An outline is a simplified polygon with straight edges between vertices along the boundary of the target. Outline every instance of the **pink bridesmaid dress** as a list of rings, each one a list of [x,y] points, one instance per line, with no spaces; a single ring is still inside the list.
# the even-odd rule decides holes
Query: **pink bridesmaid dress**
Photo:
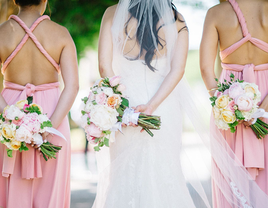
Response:
[[[29,151],[24,151],[20,153],[14,150],[12,158],[7,157],[6,147],[0,143],[0,207],[7,208],[65,208],[70,207],[70,130],[67,115],[57,129],[66,137],[67,141],[57,136],[49,136],[48,141],[63,147],[57,155],[57,159],[51,159],[47,161],[40,155],[39,151],[29,146]],[[44,112],[50,117],[53,113],[57,105],[60,95],[59,84],[58,82],[39,85],[27,84],[23,86],[10,82],[4,81],[4,89],[1,94],[9,105],[16,103],[18,100],[25,99],[29,96],[33,96],[33,100],[42,107]],[[60,67],[46,51],[36,38],[32,32],[42,20],[49,19],[49,16],[43,16],[37,19],[29,29],[22,20],[17,16],[12,15],[11,18],[19,23],[26,33],[22,40],[2,66],[2,74],[8,65],[30,37],[43,55],[48,59],[58,72],[60,72]]]
[[[268,195],[268,135],[263,139],[257,139],[251,128],[246,128],[241,124],[237,126],[236,134],[229,131],[222,131],[223,135],[237,157],[246,168],[252,177],[263,191]],[[254,64],[241,65],[235,64],[228,64],[222,63],[223,70],[219,81],[230,80],[230,74],[233,73],[235,77],[245,81],[257,84],[262,95],[261,99],[263,100],[268,94],[268,64],[264,64],[255,66]],[[243,33],[243,38],[231,46],[220,52],[221,60],[223,60],[246,42],[249,41],[257,47],[268,53],[268,43],[253,37],[252,37],[247,28],[245,19],[236,1],[234,0],[228,0],[237,16]],[[229,208],[230,206],[217,186],[213,182],[213,208]],[[264,121],[268,124],[268,118]],[[216,167],[214,171],[219,171]]]

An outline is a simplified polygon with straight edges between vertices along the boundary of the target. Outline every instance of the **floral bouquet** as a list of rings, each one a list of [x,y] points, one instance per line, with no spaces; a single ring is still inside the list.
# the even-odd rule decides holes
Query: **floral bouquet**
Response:
[[[264,138],[264,136],[268,134],[268,124],[257,118],[262,116],[256,116],[260,110],[258,104],[261,99],[261,94],[259,90],[257,85],[253,83],[248,83],[238,79],[234,80],[234,76],[232,73],[230,76],[230,83],[226,79],[222,84],[216,79],[218,88],[214,96],[210,97],[213,113],[215,119],[215,123],[219,129],[226,130],[230,129],[233,134],[236,130],[235,126],[236,127],[239,123],[239,121],[248,121],[254,118],[254,123],[250,126],[256,135],[258,139]]]
[[[8,106],[4,109],[3,114],[0,114],[0,137],[1,143],[7,147],[7,156],[12,157],[13,150],[19,150],[20,152],[28,150],[27,144],[32,144],[38,145],[43,156],[46,161],[51,158],[55,158],[56,154],[61,148],[60,146],[56,146],[46,141],[43,141],[41,134],[47,131],[48,132],[53,133],[58,132],[58,135],[64,137],[57,130],[53,129],[50,121],[46,114],[42,114],[42,107],[32,102],[32,97],[28,97],[27,100],[22,100],[18,101],[15,105]],[[50,132],[51,128],[52,129],[54,130]]]
[[[109,142],[114,140],[114,135],[117,130],[121,131],[121,127],[122,123],[127,125],[130,123],[132,123],[142,127],[150,136],[154,136],[150,129],[160,129],[160,123],[161,125],[160,117],[158,116],[147,115],[142,113],[135,113],[133,109],[129,108],[129,101],[121,94],[125,89],[124,85],[120,84],[121,76],[115,76],[111,78],[107,77],[97,81],[91,89],[89,96],[82,99],[85,105],[82,111],[82,126],[85,130],[87,134],[87,138],[91,143],[96,145],[94,148],[95,151],[99,151],[101,147],[105,146],[109,147]]]

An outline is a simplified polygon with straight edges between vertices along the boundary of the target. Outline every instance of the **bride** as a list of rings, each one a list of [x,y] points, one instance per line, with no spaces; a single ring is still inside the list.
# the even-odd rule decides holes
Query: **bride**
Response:
[[[143,112],[147,114],[155,114],[161,116],[161,130],[153,132],[155,137],[151,137],[145,132],[140,132],[139,128],[130,127],[123,129],[123,134],[117,134],[115,143],[110,145],[110,156],[109,185],[103,190],[98,189],[98,195],[94,207],[124,208],[129,207],[159,208],[168,207],[194,207],[187,189],[179,162],[181,141],[182,125],[180,108],[176,100],[176,86],[183,76],[188,49],[188,32],[185,21],[175,8],[171,1],[155,0],[121,0],[118,4],[107,9],[104,15],[101,27],[99,46],[99,69],[102,77],[120,75],[126,88],[125,94],[129,97],[130,106],[135,106],[136,112]]]
[[[262,208],[268,201],[267,197],[250,178],[247,172],[240,163],[219,132],[212,132],[211,137],[202,117],[196,108],[189,88],[182,78],[184,71],[188,49],[188,30],[182,15],[178,13],[171,0],[120,0],[118,4],[107,9],[102,20],[99,43],[99,69],[102,77],[122,76],[122,82],[126,87],[125,93],[135,111],[161,116],[161,129],[153,132],[155,137],[150,137],[147,133],[136,127],[123,128],[123,132],[116,135],[115,142],[110,144],[110,148],[103,149],[97,154],[98,168],[100,175],[96,199],[93,208],[177,208],[211,207],[211,202],[206,194],[211,192],[203,189],[211,185],[201,187],[205,184],[198,182],[199,173],[197,169],[200,164],[193,166],[190,162],[185,164],[190,170],[191,177],[194,173],[198,176],[191,181],[187,180],[191,185],[191,195],[187,187],[180,160],[182,133],[182,114],[186,112],[199,135],[206,152],[212,156],[213,160],[221,171],[221,177],[212,178],[216,184],[234,207],[251,207]],[[210,160],[208,160],[209,166],[204,161],[204,166],[209,172]]]

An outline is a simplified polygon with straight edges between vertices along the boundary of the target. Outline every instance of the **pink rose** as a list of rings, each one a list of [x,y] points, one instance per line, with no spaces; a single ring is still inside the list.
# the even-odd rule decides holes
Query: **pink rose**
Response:
[[[229,97],[233,98],[234,99],[240,95],[244,94],[245,92],[241,86],[240,83],[236,83],[238,82],[234,83],[233,83],[229,89]]]
[[[219,97],[224,93],[220,92],[217,90],[214,95],[214,96]]]
[[[103,132],[93,123],[90,124],[90,125],[86,127],[86,133],[92,137],[96,137],[99,138],[104,136]]]
[[[12,123],[16,125],[16,126],[20,126],[22,123],[22,119],[18,119],[20,120],[12,120]]]
[[[117,87],[118,92],[119,91],[122,92],[126,90],[126,89],[125,85],[121,84]]]
[[[38,133],[40,130],[40,122],[39,117],[37,113],[28,113],[30,114],[26,114],[22,120],[22,124],[26,125],[32,133]]]
[[[234,114],[235,111],[234,106],[235,105],[235,101],[233,100],[231,101],[230,101],[227,107],[227,109],[231,110]]]
[[[94,145],[97,144],[96,139],[97,138],[90,136],[88,133],[87,137],[87,141],[88,139],[89,143]]]
[[[25,104],[23,108],[24,111],[27,112],[29,112],[25,109],[31,106],[27,104]]]
[[[109,79],[110,86],[111,85],[113,87],[119,84],[121,79],[121,77],[119,76],[115,76]]]
[[[106,101],[106,94],[105,93],[101,93],[96,95],[96,100],[97,104],[103,105]]]
[[[251,98],[250,98],[246,95],[245,94],[243,95],[238,96],[235,100],[235,102],[237,105],[239,110],[244,111],[249,111],[251,110],[253,106],[253,102]]]

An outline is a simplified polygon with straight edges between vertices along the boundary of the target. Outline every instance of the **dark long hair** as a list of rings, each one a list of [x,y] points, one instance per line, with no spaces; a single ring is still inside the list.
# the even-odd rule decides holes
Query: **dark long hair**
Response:
[[[135,58],[129,59],[131,60],[135,60],[139,59],[140,55],[145,51],[145,63],[149,68],[150,70],[154,71],[156,70],[151,64],[153,58],[157,50],[157,49],[154,43],[154,37],[155,39],[157,44],[157,48],[159,45],[163,50],[164,46],[161,42],[161,41],[165,42],[165,40],[164,40],[158,36],[158,33],[160,29],[164,26],[164,24],[160,26],[157,29],[157,25],[160,19],[154,8],[152,8],[153,28],[153,35],[151,34],[151,30],[149,25],[148,18],[142,18],[136,33],[136,40],[137,42],[140,46],[140,51],[139,55]],[[129,9],[130,17],[126,23],[125,26],[125,33],[130,40],[131,38],[128,34],[128,25],[132,18],[136,18],[140,16],[141,11],[140,9],[140,5],[139,3],[133,7]],[[178,12],[174,4],[171,1],[171,7],[174,13],[174,22],[178,21],[183,22],[185,22],[179,18]],[[182,31],[183,29],[187,30],[187,26],[182,27],[178,32]],[[143,25],[144,29],[144,33],[141,28]]]
[[[14,0],[14,3],[19,6],[23,7],[27,6],[31,6],[35,5],[36,6],[40,4],[41,2],[41,0]]]

